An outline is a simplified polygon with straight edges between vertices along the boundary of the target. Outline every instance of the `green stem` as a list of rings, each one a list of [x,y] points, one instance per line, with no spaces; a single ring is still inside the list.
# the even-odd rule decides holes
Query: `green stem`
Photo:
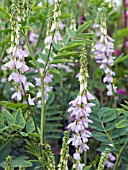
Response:
[[[109,135],[104,126],[103,122],[101,122],[102,127],[104,130],[104,131],[108,138],[111,143],[116,150],[114,143],[112,139]]]
[[[118,133],[118,149],[120,152],[120,129],[117,129]],[[117,104],[116,97],[114,91],[114,87],[113,90],[113,94],[114,100],[115,110],[117,108]],[[119,116],[117,110],[116,111],[116,123],[120,122],[119,121]]]
[[[41,115],[41,122],[40,126],[41,132],[41,144],[45,143],[45,123],[46,119],[45,106],[44,90],[44,77],[45,76],[41,77],[41,85],[42,99]]]
[[[0,147],[0,152],[11,140],[12,142],[12,140],[15,136],[17,133],[15,134],[11,137],[9,138],[7,142],[3,143],[5,144]]]
[[[86,166],[87,162],[87,152],[84,152],[84,158],[83,156],[84,160],[84,163]]]
[[[37,41],[37,42],[33,51],[35,52],[40,42],[42,37],[42,33],[44,26],[45,22],[43,20],[41,27],[38,40]]]
[[[45,110],[44,95],[44,76],[41,75],[40,71],[35,58],[32,50],[29,43],[27,33],[27,29],[26,32],[26,36],[25,37],[28,48],[33,61],[35,65],[38,72],[39,76],[41,80],[41,86],[42,98],[42,102],[41,115],[40,130],[41,130],[40,133],[41,141],[41,145],[44,141],[44,136],[45,122]],[[28,24],[28,21],[27,22]]]
[[[38,131],[37,126],[33,112],[32,107],[29,105],[28,98],[25,91],[23,83],[22,86],[25,96],[27,103],[30,109],[30,113],[34,122],[36,132],[38,135]]]
[[[119,161],[122,153],[123,153],[124,150],[128,143],[128,137],[124,144],[120,150],[119,154],[116,160],[115,165],[113,170],[117,170]]]

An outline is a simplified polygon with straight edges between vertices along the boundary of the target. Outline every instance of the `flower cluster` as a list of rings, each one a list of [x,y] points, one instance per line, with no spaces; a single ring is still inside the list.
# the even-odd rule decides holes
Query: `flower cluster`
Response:
[[[94,99],[94,96],[89,93],[87,89],[87,81],[88,75],[87,66],[87,62],[86,53],[84,49],[82,52],[80,63],[81,64],[79,80],[80,82],[80,92],[75,100],[71,101],[70,104],[71,105],[69,109],[67,111],[71,113],[71,117],[74,117],[74,121],[69,124],[67,128],[72,131],[73,135],[68,141],[68,143],[72,143],[72,145],[76,148],[76,152],[73,155],[74,159],[76,160],[76,164],[73,165],[73,168],[75,168],[79,170],[82,170],[84,166],[84,164],[81,164],[80,161],[80,154],[84,153],[83,152],[88,150],[89,148],[86,143],[88,142],[88,138],[91,136],[91,132],[88,130],[88,123],[92,123],[92,121],[88,118],[90,113],[91,113],[91,107],[95,105],[96,104],[89,102]]]
[[[52,25],[50,31],[51,32],[54,34],[48,38],[52,37],[50,38],[52,38],[53,35],[53,39],[56,44],[57,44],[58,40],[61,41],[62,41],[62,38],[59,31],[60,23],[59,19],[61,15],[60,4],[61,6],[61,0],[55,0],[55,7],[53,11],[53,18]]]
[[[103,9],[103,14],[101,22],[101,34],[100,39],[96,44],[94,47],[95,51],[94,53],[95,55],[96,62],[100,64],[100,69],[103,69],[105,73],[105,77],[103,78],[103,82],[108,83],[106,86],[108,90],[107,93],[108,96],[112,96],[114,91],[115,93],[116,91],[116,87],[114,87],[113,82],[113,77],[115,76],[115,72],[110,68],[114,65],[114,61],[115,57],[113,57],[114,47],[114,43],[113,45],[114,40],[110,37],[107,34],[106,24],[106,20],[104,12],[104,10]]]
[[[111,153],[108,154],[108,159],[106,160],[105,165],[108,169],[109,168],[113,169],[114,165],[114,161],[116,160],[116,157]]]
[[[99,164],[98,165],[98,170],[103,170],[104,169],[104,165],[107,158],[108,158],[108,154],[110,150],[108,148],[104,151],[106,152],[103,152],[101,157],[100,160]]]
[[[65,130],[64,134],[62,147],[60,155],[61,155],[60,160],[58,167],[58,170],[63,170],[61,169],[67,170],[68,168],[67,164],[68,160],[68,158],[69,146],[67,142],[68,142],[69,136],[68,132],[66,131]]]
[[[49,83],[53,82],[52,81],[53,75],[48,73],[47,73],[44,78],[44,94],[45,102],[48,98],[48,93],[52,91],[53,87],[48,85],[50,84]],[[36,98],[37,97],[38,98],[37,107],[40,108],[41,108],[41,104],[42,102],[41,98],[42,94],[41,89],[41,79],[39,78],[35,78],[36,82],[36,86],[38,86],[38,90]],[[42,73],[43,71],[42,69],[42,71],[40,70]]]
[[[56,168],[55,162],[55,158],[50,145],[48,143],[46,146],[47,162],[47,170],[55,170]]]
[[[15,92],[12,96],[12,99],[16,98],[17,100],[21,100],[23,95],[25,91],[28,91],[30,86],[33,87],[35,86],[32,83],[28,82],[24,74],[25,72],[29,70],[29,67],[26,65],[25,58],[26,57],[28,56],[27,52],[20,47],[20,41],[21,25],[20,23],[23,19],[23,14],[24,16],[22,9],[24,4],[20,1],[19,3],[19,0],[14,0],[12,4],[12,8],[11,9],[12,13],[11,22],[11,30],[12,28],[11,37],[11,46],[7,51],[8,55],[9,53],[8,59],[9,61],[3,66],[9,68],[11,71],[12,72],[8,79],[9,81],[13,80],[14,84],[14,88]]]

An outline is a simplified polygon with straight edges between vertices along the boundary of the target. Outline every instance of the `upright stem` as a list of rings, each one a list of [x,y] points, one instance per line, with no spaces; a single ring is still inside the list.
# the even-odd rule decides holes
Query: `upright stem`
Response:
[[[41,85],[42,99],[41,115],[41,123],[40,121],[41,125],[40,123],[41,135],[41,144],[45,143],[45,123],[46,119],[45,108],[45,104],[44,91],[44,77],[45,76],[41,77]]]
[[[84,152],[84,157],[83,155],[84,161],[85,166],[87,163],[87,152]]]
[[[42,145],[44,141],[44,137],[45,123],[45,109],[44,94],[44,76],[41,75],[40,71],[38,66],[34,55],[28,40],[28,37],[27,32],[28,32],[26,29],[26,36],[25,37],[28,48],[33,61],[35,65],[38,72],[39,76],[41,80],[41,86],[42,98],[42,102],[41,115],[40,130],[41,143]],[[27,22],[28,24],[28,21]]]
[[[121,130],[117,129],[118,133],[118,146],[119,148],[118,149],[120,150],[120,131]],[[115,108],[117,108],[116,96],[115,95],[114,90],[113,88],[113,92],[114,102]],[[116,122],[117,124],[119,120],[119,116],[117,110],[116,111]]]
[[[118,157],[117,157],[115,165],[113,170],[117,170],[119,161],[122,153],[123,153],[124,150],[128,143],[128,137],[124,144],[120,150]]]

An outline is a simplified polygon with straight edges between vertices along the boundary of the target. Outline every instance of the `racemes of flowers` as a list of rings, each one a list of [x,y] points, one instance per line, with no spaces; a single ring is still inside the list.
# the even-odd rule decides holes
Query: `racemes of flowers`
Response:
[[[94,55],[95,53],[95,58],[96,62],[100,64],[100,69],[103,69],[105,74],[105,77],[103,78],[103,82],[108,83],[106,86],[107,88],[107,94],[108,96],[112,96],[116,91],[116,88],[118,88],[113,85],[113,77],[115,76],[115,72],[113,71],[111,67],[114,66],[114,61],[115,57],[113,57],[114,49],[114,43],[113,45],[114,40],[109,36],[107,35],[106,18],[105,9],[103,6],[102,10],[101,27],[100,26],[101,34],[100,39],[96,44],[94,47],[95,50]]]
[[[24,95],[24,92],[29,90],[30,85],[31,86],[33,87],[35,86],[31,83],[29,81],[28,83],[25,74],[29,69],[29,68],[26,64],[25,59],[28,55],[28,54],[22,47],[21,49],[20,42],[21,26],[21,23],[24,19],[24,10],[22,10],[24,6],[24,4],[23,2],[18,0],[14,0],[12,3],[11,12],[11,31],[12,29],[11,36],[11,47],[7,50],[8,56],[8,62],[3,66],[9,68],[12,73],[11,74],[8,79],[9,81],[13,80],[14,84],[14,88],[12,89],[16,92],[12,95],[12,99],[16,98],[17,100],[21,100]]]
[[[48,24],[47,22],[47,27],[46,38],[44,40],[45,45],[45,49],[42,52],[42,53],[47,55],[46,52],[50,50],[50,54],[52,53],[53,57],[55,56],[54,52],[52,52],[52,44],[53,42],[57,44],[58,41],[62,41],[62,38],[59,32],[59,28],[61,27],[61,28],[63,27],[62,24],[60,26],[59,18],[61,14],[60,8],[61,2],[61,0],[56,0],[55,3],[55,7],[53,11],[53,20],[49,19]],[[42,75],[45,71],[44,82],[44,95],[45,101],[47,101],[49,92],[51,92],[53,88],[54,87],[49,86],[49,82],[50,84],[52,81],[53,75],[46,71],[49,67],[56,67],[58,66],[54,64],[50,64],[49,66],[49,61],[52,62],[52,59],[49,55],[46,61],[42,60],[44,59],[38,58],[38,60],[36,60],[46,66],[45,69],[45,70],[41,68],[40,71]],[[37,84],[38,88],[39,86],[37,95],[38,101],[37,105],[40,109],[42,103],[41,98],[42,94],[40,86],[41,86],[41,79],[39,78],[35,78],[36,82],[36,86]]]
[[[68,143],[70,143],[75,147],[76,151],[73,155],[74,158],[76,163],[73,165],[73,169],[83,170],[84,164],[81,164],[80,161],[81,157],[80,156],[83,152],[88,150],[89,148],[86,143],[88,142],[88,138],[91,136],[91,132],[88,129],[88,123],[92,123],[93,122],[89,119],[89,115],[91,112],[91,107],[95,105],[96,104],[89,102],[94,99],[94,96],[90,94],[88,90],[87,89],[87,77],[88,79],[87,63],[86,52],[84,48],[81,55],[80,64],[80,73],[79,77],[80,85],[80,91],[76,99],[70,102],[70,107],[67,111],[71,113],[71,117],[75,118],[74,119],[74,121],[69,124],[67,128],[72,132],[72,136],[68,141]]]

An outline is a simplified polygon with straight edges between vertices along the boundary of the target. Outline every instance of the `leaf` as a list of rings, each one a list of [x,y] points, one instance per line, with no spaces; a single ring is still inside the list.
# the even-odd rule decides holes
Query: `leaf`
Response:
[[[83,38],[81,39],[86,38],[93,37],[94,35],[95,34],[86,33],[83,33],[76,35],[75,38],[81,38],[79,39]]]
[[[84,31],[88,26],[92,24],[92,21],[90,21],[92,20],[88,21],[81,25],[76,32],[76,36],[77,35]]]
[[[92,165],[91,165],[84,167],[84,169],[82,170],[92,170]]]
[[[18,108],[25,109],[29,106],[27,104],[17,103],[4,101],[0,101],[0,105],[3,106],[4,106],[12,110],[17,110]]]
[[[127,106],[123,104],[120,105],[127,110],[128,110],[128,106]]]
[[[57,68],[51,67],[47,70],[50,70],[48,71],[56,74],[60,74],[59,70],[55,69]]]
[[[28,136],[28,133],[22,132],[20,132],[21,135],[25,137]]]
[[[65,34],[63,38],[63,42],[65,46],[69,41],[69,35],[67,34]]]
[[[125,110],[120,108],[115,109],[117,110],[117,112],[121,113],[127,116],[128,116],[128,111]]]
[[[46,127],[62,127],[62,124],[58,123],[48,123],[47,122]]]
[[[26,159],[28,159],[28,157],[24,156],[19,156],[21,157],[16,157],[12,159],[12,164],[13,168],[16,168],[20,166],[21,165],[24,167],[32,167],[32,163]],[[4,161],[5,162],[1,162],[0,165],[1,167],[5,168],[6,162]]]
[[[0,6],[0,18],[6,19],[10,19],[10,15],[11,16],[4,8]]]
[[[121,62],[127,59],[128,59],[128,56],[124,56],[124,54],[121,54],[120,56],[115,59],[114,64],[120,63]]]
[[[12,126],[11,124],[11,128],[14,130],[22,129],[22,126],[17,124],[13,124]]]
[[[3,114],[0,114],[0,123],[4,124],[4,118]]]
[[[62,111],[52,110],[51,111],[47,111],[47,115],[52,115],[50,116],[55,115],[62,113]]]
[[[0,30],[0,32],[11,32],[11,29],[2,29],[4,30]]]
[[[29,60],[29,63],[35,68],[36,68],[35,63],[34,64],[33,60]]]
[[[110,143],[110,142],[104,133],[98,132],[93,132],[92,135],[92,137],[99,141],[104,142],[108,144]]]
[[[127,120],[123,120],[116,124],[116,128],[123,128],[128,126],[128,118]]]
[[[69,36],[70,37],[74,38],[75,37],[75,33],[72,29],[68,28],[66,28],[66,31]]]
[[[31,133],[35,130],[35,126],[32,118],[28,120],[26,125],[26,129],[27,133]]]
[[[75,52],[68,52],[66,53],[60,53],[55,56],[55,58],[64,57],[78,56],[77,55],[77,53]]]
[[[70,12],[69,14],[63,14],[59,17],[62,18],[67,18],[71,16]]]
[[[47,105],[51,105],[53,102],[55,98],[55,94],[53,92],[49,97],[47,101],[46,100]]]
[[[15,123],[21,126],[23,130],[23,128],[24,128],[26,123],[25,122],[24,117],[23,117],[21,109],[18,109],[17,113],[16,111]]]
[[[58,121],[56,120],[62,120],[62,117],[58,116],[53,116],[55,117],[48,117],[46,118],[48,122],[49,121],[56,121],[54,120]]]
[[[49,139],[57,139],[61,137],[59,135],[55,135],[51,134],[52,135],[47,135],[46,138]]]
[[[53,43],[53,47],[58,51],[59,51],[61,47],[59,42],[56,44],[54,41]]]
[[[10,126],[15,123],[15,120],[11,113],[4,109],[3,112],[5,117],[6,117],[8,125]]]
[[[67,45],[61,49],[60,48],[60,52],[66,50],[70,50],[83,45],[83,43],[73,43],[75,44],[71,43]]]
[[[1,123],[0,124],[0,131],[3,131],[9,128],[10,127],[5,125]]]
[[[41,52],[38,52],[38,54],[41,59],[46,62],[47,60],[47,55]]]
[[[126,36],[128,31],[128,26],[127,28],[119,29],[117,32],[117,36],[120,37],[125,37]]]
[[[66,59],[52,59],[54,60],[50,63],[53,64],[64,63],[70,61]]]

